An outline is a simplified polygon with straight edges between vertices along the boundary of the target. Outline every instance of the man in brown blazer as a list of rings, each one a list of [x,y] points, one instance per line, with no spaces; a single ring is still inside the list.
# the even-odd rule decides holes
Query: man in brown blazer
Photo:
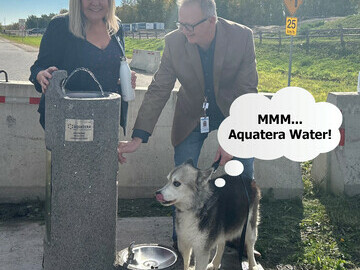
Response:
[[[179,2],[179,16],[178,29],[168,34],[165,38],[165,46],[160,66],[149,87],[137,117],[131,142],[121,142],[118,149],[120,162],[124,163],[127,159],[122,154],[133,152],[139,147],[142,142],[146,142],[152,133],[159,116],[169,97],[177,78],[181,85],[178,93],[172,131],[172,144],[176,148],[195,130],[199,131],[200,118],[204,116],[203,103],[208,103],[207,115],[209,119],[210,130],[217,129],[222,120],[229,115],[229,108],[233,101],[241,95],[248,93],[256,93],[258,80],[252,31],[244,26],[221,18],[217,18],[215,2],[211,0],[184,0]],[[216,157],[222,156],[220,165],[223,165],[232,158],[219,147]],[[212,64],[213,70],[208,69]],[[192,159],[197,162],[197,157]],[[205,53],[210,50],[210,54]]]
[[[256,68],[255,53],[252,31],[245,26],[217,17],[215,0],[181,0],[178,4],[179,8],[178,19],[178,29],[165,36],[165,46],[160,66],[149,86],[137,117],[132,136],[132,141],[119,143],[118,150],[120,163],[124,163],[127,159],[122,154],[134,152],[142,143],[146,142],[152,133],[161,112],[170,96],[177,78],[181,85],[178,93],[172,129],[172,142],[175,152],[175,165],[177,166],[191,158],[196,166],[204,140],[210,131],[218,129],[219,125],[229,114],[230,105],[240,95],[257,92],[258,77]],[[239,159],[244,165],[244,173],[248,178],[253,178],[253,158],[249,159]],[[221,157],[220,166],[233,158],[219,146],[215,157],[216,161]]]

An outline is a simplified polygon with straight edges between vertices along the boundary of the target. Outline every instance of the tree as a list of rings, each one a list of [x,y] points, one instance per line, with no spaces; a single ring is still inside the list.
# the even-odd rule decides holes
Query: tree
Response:
[[[52,13],[51,13],[48,15],[44,14],[39,18],[34,15],[30,15],[27,19],[25,25],[26,23],[26,29],[39,28],[47,28],[47,27],[51,20],[56,14]]]
[[[283,25],[285,20],[285,15],[288,14],[282,0],[215,0],[217,5],[217,11],[219,16],[240,23],[250,26],[259,25]],[[124,22],[132,23],[133,22],[165,22],[166,28],[175,28],[174,20],[177,21],[177,9],[176,0],[123,0],[122,5],[116,9],[117,16]],[[359,0],[304,0],[297,12],[296,15],[300,20],[304,19],[317,17],[344,16],[357,13],[360,8]]]
[[[146,22],[150,22],[151,21],[151,17],[152,11],[151,12],[152,4],[152,0],[138,0],[137,3],[137,7],[138,21]]]
[[[6,26],[6,30],[19,30],[19,23],[14,23]]]
[[[64,14],[68,12],[68,10],[66,9],[61,9],[59,13],[60,14]]]
[[[123,0],[122,5],[116,8],[116,14],[124,23],[143,22],[164,22],[167,28],[175,28],[175,23],[174,23],[177,19],[177,9],[176,0]]]
[[[217,0],[216,0],[217,12],[218,16],[225,18],[229,18],[229,1]]]
[[[166,20],[167,14],[166,15],[168,4],[169,6],[169,1],[167,0],[137,0],[137,9],[138,21],[145,22],[163,22]]]
[[[358,0],[334,0],[330,1],[324,0],[306,0],[299,9],[296,15],[302,18],[326,17],[335,16],[345,16],[355,14],[357,13],[357,10],[360,6]]]
[[[176,28],[176,24],[175,23],[178,19],[178,10],[176,2],[176,0],[166,0],[165,9],[165,28],[170,29],[174,29]]]
[[[32,15],[28,17],[25,24],[26,25],[26,29],[38,28],[38,18],[34,15]]]
[[[116,8],[116,16],[120,18],[122,22],[127,23],[137,22],[137,7],[134,1],[130,0],[123,0],[122,4],[121,6]]]

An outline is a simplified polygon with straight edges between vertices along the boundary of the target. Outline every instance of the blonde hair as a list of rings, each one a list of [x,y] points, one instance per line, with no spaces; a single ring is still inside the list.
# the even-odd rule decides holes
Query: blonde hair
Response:
[[[86,18],[83,13],[81,0],[69,0],[69,29],[71,33],[77,37],[84,39],[86,34],[87,22]],[[108,0],[109,10],[108,14],[105,16],[104,21],[106,24],[107,30],[110,36],[116,34],[119,29],[119,18],[115,14],[115,0]]]

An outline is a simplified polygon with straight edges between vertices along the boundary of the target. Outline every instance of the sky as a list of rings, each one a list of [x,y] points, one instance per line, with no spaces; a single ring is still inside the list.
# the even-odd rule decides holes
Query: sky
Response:
[[[60,10],[64,8],[68,9],[68,4],[69,0],[0,0],[0,22],[2,25],[6,25],[14,23],[19,21],[19,19],[27,19],[29,15],[34,15],[38,17],[43,14],[47,14],[53,13],[58,14]],[[121,0],[116,0],[116,4],[118,7],[121,3]]]

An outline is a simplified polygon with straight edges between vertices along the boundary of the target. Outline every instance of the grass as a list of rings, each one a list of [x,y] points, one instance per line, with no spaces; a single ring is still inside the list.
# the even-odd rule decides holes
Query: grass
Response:
[[[309,54],[306,53],[305,42],[300,40],[296,40],[293,45],[291,86],[296,86],[304,88],[310,92],[314,97],[316,101],[326,101],[327,94],[330,92],[351,92],[356,91],[357,79],[360,68],[360,58],[357,53],[360,49],[360,43],[347,42],[345,46],[345,50],[342,49],[339,41],[335,40],[325,41],[314,40],[310,41]],[[287,86],[290,44],[288,40],[282,42],[281,48],[275,41],[266,41],[261,44],[256,44],[257,63],[259,75],[259,91],[266,92],[275,92],[283,87]]]
[[[133,49],[138,49],[147,50],[160,51],[162,52],[164,48],[164,40],[158,39],[134,39],[127,37],[125,39],[125,50],[126,56],[132,58],[132,55]]]
[[[275,268],[280,264],[293,266],[297,269],[322,269],[326,270],[339,269],[357,269],[360,265],[360,233],[358,229],[360,222],[360,197],[349,198],[330,195],[323,192],[315,185],[310,176],[311,162],[306,162],[302,164],[304,188],[304,195],[302,200],[288,201],[271,201],[263,200],[261,207],[262,218],[259,230],[259,238],[256,246],[263,254],[262,265],[268,269]]]
[[[164,47],[164,41],[160,39],[134,39],[127,37],[125,39],[125,53],[128,58],[132,58],[133,49],[154,50],[158,51],[162,51]],[[0,36],[16,43],[24,44],[36,47],[40,47],[42,36],[28,36],[24,37],[10,36],[2,34],[0,34]]]
[[[5,38],[13,42],[17,43],[24,44],[36,47],[40,47],[40,44],[42,36],[28,36],[22,37],[16,36],[12,36],[1,34],[0,33],[0,37]]]
[[[307,31],[305,30],[316,29],[337,29],[341,27],[344,28],[359,28],[360,22],[360,14],[355,14],[343,18],[339,18],[335,20],[331,21],[325,22],[325,19],[316,21],[314,22],[299,21],[299,24],[298,29],[299,33],[303,34]]]
[[[319,26],[319,28],[324,29],[339,28],[340,26],[344,28],[360,28],[360,14],[354,14],[356,15],[346,16],[348,17],[338,19],[338,20],[325,23],[323,26]]]

